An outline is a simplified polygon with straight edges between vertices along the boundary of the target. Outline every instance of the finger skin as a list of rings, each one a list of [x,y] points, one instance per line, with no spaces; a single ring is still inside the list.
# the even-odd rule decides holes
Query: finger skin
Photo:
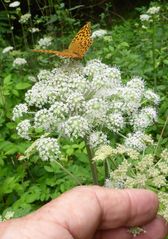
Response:
[[[35,212],[25,217],[6,222],[4,227],[0,225],[0,239],[25,239],[27,238],[32,239],[36,238],[41,239],[79,239],[102,239],[107,238],[120,239],[118,238],[127,239],[132,238],[127,229],[130,226],[141,225],[152,228],[152,221],[155,220],[156,214],[158,207],[158,199],[154,193],[146,190],[114,190],[96,186],[81,186],[65,193],[58,198],[50,202]],[[158,229],[156,225],[154,229],[156,235],[159,230],[162,237],[155,238],[149,237],[152,232],[151,231],[146,239],[159,239],[164,238],[167,232],[166,230],[167,226],[162,221]]]
[[[165,238],[166,235],[168,235],[168,225],[166,221],[161,217],[160,216],[156,218],[149,223],[141,227],[144,231],[145,232],[141,232],[138,236],[137,234],[136,239],[161,239]],[[130,239],[135,238],[129,231],[129,230],[130,229],[122,227],[124,228],[119,228],[115,229],[98,231],[93,239]]]

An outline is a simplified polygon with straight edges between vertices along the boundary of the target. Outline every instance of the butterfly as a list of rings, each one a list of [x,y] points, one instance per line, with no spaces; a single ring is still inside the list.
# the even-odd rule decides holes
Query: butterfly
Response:
[[[78,59],[82,59],[85,54],[91,45],[92,44],[91,31],[91,23],[89,22],[87,22],[79,31],[73,39],[69,45],[68,49],[62,50],[64,51],[49,50],[45,50],[35,49],[31,51],[35,52],[39,52],[51,54],[55,54],[57,56],[61,56],[59,57]]]

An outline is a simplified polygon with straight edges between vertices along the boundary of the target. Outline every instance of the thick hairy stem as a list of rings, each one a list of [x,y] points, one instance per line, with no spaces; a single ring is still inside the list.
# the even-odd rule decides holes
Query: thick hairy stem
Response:
[[[97,172],[96,163],[92,160],[94,156],[93,152],[89,144],[88,143],[86,137],[85,139],[85,143],[88,156],[90,166],[93,180],[93,184],[96,185],[98,185],[98,177]]]

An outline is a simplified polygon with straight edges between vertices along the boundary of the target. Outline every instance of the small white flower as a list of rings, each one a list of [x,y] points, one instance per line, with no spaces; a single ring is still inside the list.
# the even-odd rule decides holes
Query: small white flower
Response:
[[[158,105],[160,101],[160,99],[159,95],[155,94],[152,90],[148,89],[150,90],[146,90],[144,94],[145,99],[150,100],[148,101],[155,103],[153,104]]]
[[[96,131],[92,133],[91,133],[88,140],[89,140],[89,144],[92,148],[96,148],[101,145],[107,145],[111,142],[107,139],[107,135],[100,131]]]
[[[42,137],[35,142],[36,148],[39,154],[40,158],[44,161],[49,161],[47,160],[53,161],[58,159],[61,152],[60,153],[60,149],[57,139],[49,137]]]
[[[108,129],[113,130],[115,132],[117,132],[122,129],[125,125],[124,119],[121,113],[122,112],[114,112],[109,114],[108,113],[106,125]]]
[[[142,114],[146,114],[150,119],[151,120],[154,122],[158,121],[157,120],[157,113],[155,108],[148,106],[146,107],[144,107],[141,111]]]
[[[140,14],[140,19],[142,22],[145,21],[150,21],[148,20],[152,17],[150,15],[146,14],[142,14],[141,16]]]
[[[13,50],[14,48],[11,46],[7,46],[9,47],[4,48],[2,52],[4,54],[9,52]]]
[[[94,76],[95,74],[97,75],[102,74],[102,72],[101,74],[102,70],[107,70],[105,69],[110,68],[105,64],[101,62],[101,61],[97,59],[93,59],[93,60],[88,61],[84,69],[84,74],[88,76]]]
[[[71,94],[70,94],[67,99],[66,101],[70,112],[83,112],[84,110],[84,106],[85,100],[84,96],[81,93],[75,92]]]
[[[59,129],[60,133],[62,132],[65,136],[69,137],[71,140],[76,139],[80,138],[79,137],[83,138],[87,135],[90,130],[90,128],[87,119],[81,116],[71,116],[73,117],[69,117],[69,119],[60,125]]]
[[[33,106],[33,105],[39,108],[41,108],[45,105],[49,103],[54,103],[52,102],[56,100],[58,94],[56,90],[51,86],[46,85],[44,82],[37,82],[31,89],[26,92],[25,96],[25,100],[29,106]]]
[[[28,79],[32,82],[36,82],[37,80],[35,79],[37,78],[31,75],[27,77],[29,78]]]
[[[160,7],[150,7],[147,12],[147,13],[152,15],[156,14],[160,11]]]
[[[13,110],[13,115],[12,120],[14,120],[14,121],[19,118],[21,118],[24,114],[28,112],[28,108],[27,104],[18,104],[20,105],[16,105]]]
[[[45,38],[41,38],[38,42],[39,46],[43,48],[45,48],[51,45],[52,41],[52,38],[50,37],[43,37]]]
[[[146,29],[144,30],[148,29],[148,27],[144,25],[142,25],[142,29]]]
[[[125,146],[128,147],[135,149],[138,151],[143,151],[147,146],[147,144],[152,144],[153,142],[149,140],[148,135],[147,135],[144,133],[140,131],[138,131],[134,133],[129,133],[126,139],[125,140]]]
[[[137,88],[132,89],[130,86],[125,86],[120,89],[120,91],[119,95],[121,99],[122,102],[123,100],[123,106],[122,110],[126,111],[124,112],[128,114],[129,114],[134,112],[138,110],[138,109],[141,105],[142,94],[142,90]]]
[[[27,64],[27,63],[26,59],[22,58],[17,58],[13,61],[13,65],[14,67],[23,65]]]
[[[20,2],[19,1],[15,1],[11,3],[10,2],[9,7],[14,8],[19,6],[20,4]]]
[[[145,87],[145,85],[144,80],[139,77],[135,77],[133,78],[129,81],[127,82],[126,86],[132,88],[140,90],[138,91],[140,92],[141,90],[141,96],[143,94]]]
[[[50,78],[51,76],[52,78],[52,75],[50,71],[48,70],[43,69],[42,71],[41,69],[37,76],[38,80],[40,81],[44,80],[45,81],[46,80],[47,82]]]
[[[108,105],[106,101],[100,98],[93,98],[86,102],[85,107],[86,111],[85,113],[90,123],[95,123],[93,122],[100,124],[98,123],[103,123],[104,119],[105,120],[108,108]]]
[[[62,102],[55,102],[54,105],[53,103],[49,109],[49,113],[52,115],[53,121],[54,122],[56,123],[54,124],[59,124],[57,123],[63,120],[67,117],[69,112],[68,105]]]
[[[156,110],[152,107],[144,107],[146,108],[142,108],[140,112],[134,115],[133,116],[133,122],[134,130],[143,130],[150,126],[155,122],[157,121],[157,114]]]
[[[112,183],[110,179],[111,178],[106,178],[105,180],[104,187],[108,188],[112,188]]]
[[[49,131],[50,131],[52,126],[53,120],[52,114],[48,111],[50,110],[48,110],[44,108],[45,109],[42,109],[36,112],[34,118],[34,127],[37,128],[41,128],[48,132]]]
[[[29,133],[30,131],[31,126],[30,122],[31,121],[27,119],[22,121],[17,125],[16,131],[17,130],[18,135],[22,138],[29,140],[31,140]]]
[[[100,29],[98,30],[97,30],[92,33],[92,37],[93,39],[98,38],[100,38],[107,34],[107,30]]]
[[[40,31],[39,28],[32,28],[28,30],[32,33],[35,33]]]
[[[30,18],[31,18],[31,14],[29,13],[25,13],[27,14],[22,15],[20,18],[19,22],[22,24],[23,24],[27,23]]]

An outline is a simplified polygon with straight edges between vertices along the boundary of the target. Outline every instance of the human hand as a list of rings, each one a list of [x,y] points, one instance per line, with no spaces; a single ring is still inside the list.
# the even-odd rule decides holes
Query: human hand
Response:
[[[156,216],[158,205],[158,199],[154,193],[146,190],[139,190],[135,189],[127,190],[115,190],[97,186],[84,186],[80,187],[77,187],[63,194],[56,199],[48,203],[36,211],[24,217],[7,221],[0,224],[0,239],[80,239],[130,239],[134,237],[128,231],[129,226],[141,226],[146,232],[139,235],[135,239],[163,239],[168,233],[168,226],[164,219]]]

